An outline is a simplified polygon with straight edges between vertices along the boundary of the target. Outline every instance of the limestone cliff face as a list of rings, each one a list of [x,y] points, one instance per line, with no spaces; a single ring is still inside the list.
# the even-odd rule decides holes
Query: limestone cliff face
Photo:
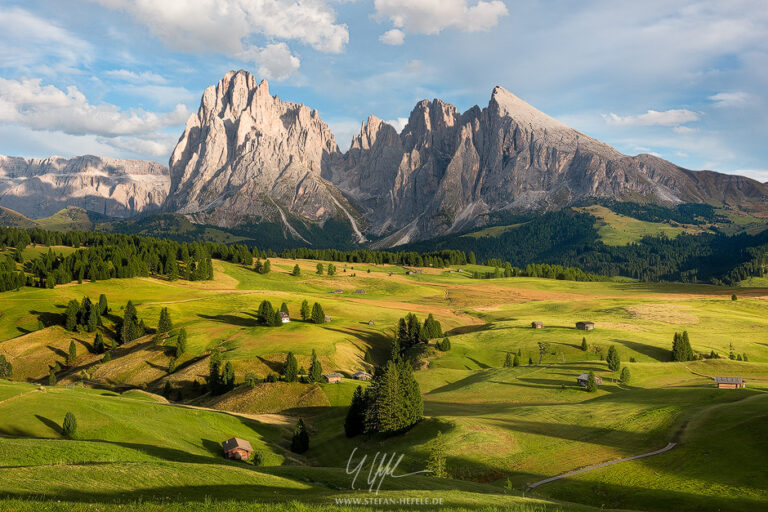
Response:
[[[167,195],[169,186],[168,171],[166,167],[155,162],[104,158],[88,155],[68,159],[55,156],[43,159],[28,159],[0,155],[0,206],[12,209],[30,218],[47,217],[68,206],[74,206],[114,217],[127,217],[159,210]]]
[[[705,171],[690,171],[650,155],[626,156],[607,145],[570,128],[537,110],[501,87],[496,87],[486,108],[474,107],[461,114],[452,106],[438,100],[419,102],[411,113],[408,123],[399,136],[392,127],[375,118],[369,118],[344,158],[326,175],[364,211],[373,234],[386,237],[376,245],[391,246],[480,226],[494,213],[550,210],[564,207],[587,198],[608,198],[662,203],[701,202],[747,207],[763,204],[768,197],[768,187],[751,179]]]
[[[165,206],[167,210],[190,215],[194,220],[227,227],[249,222],[268,222],[281,224],[287,237],[300,238],[295,228],[295,222],[323,223],[331,218],[348,219],[355,229],[355,210],[335,187],[322,178],[322,170],[340,155],[334,136],[315,110],[271,96],[267,82],[257,84],[250,72],[228,72],[219,83],[206,89],[197,114],[191,116],[170,160],[171,190]]]
[[[703,202],[748,208],[757,205],[763,208],[768,195],[768,187],[751,179],[705,171],[690,171],[649,155],[630,157],[551,118],[500,87],[495,88],[486,108],[474,107],[461,114],[455,107],[437,99],[416,104],[402,133],[373,115],[369,117],[345,154],[340,153],[329,127],[310,108],[271,96],[266,82],[257,83],[251,74],[243,71],[229,73],[216,85],[205,90],[198,113],[191,116],[170,160],[171,189],[164,209],[189,215],[193,220],[227,227],[263,221],[282,225],[286,237],[300,239],[301,224],[322,226],[331,218],[350,224],[354,241],[363,241],[366,234],[378,238],[377,247],[392,246],[481,226],[500,214],[558,209],[591,198],[646,201],[671,205],[682,202]]]

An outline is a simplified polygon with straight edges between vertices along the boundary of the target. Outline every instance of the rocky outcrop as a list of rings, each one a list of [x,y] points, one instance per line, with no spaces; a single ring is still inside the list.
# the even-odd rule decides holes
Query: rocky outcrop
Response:
[[[190,117],[170,160],[171,189],[165,208],[170,211],[186,214],[196,221],[227,227],[245,223],[276,223],[282,226],[287,237],[301,239],[299,223],[321,225],[333,218],[348,222],[360,241],[364,238],[357,224],[360,216],[337,189],[322,177],[323,170],[341,156],[333,134],[315,110],[271,96],[267,82],[257,83],[249,72],[228,72],[219,83],[205,90],[198,112]]]
[[[646,201],[670,205],[685,202],[702,202],[742,207],[763,206],[768,196],[768,187],[748,178],[705,171],[690,171],[650,155],[625,156],[606,144],[578,132],[537,110],[501,87],[496,87],[486,108],[473,107],[461,115],[455,107],[438,100],[417,103],[401,135],[376,118],[369,118],[342,161],[328,172],[328,178],[360,205],[367,217],[372,234],[385,237],[377,246],[392,246],[484,225],[493,214],[557,209],[591,198]]]
[[[169,179],[167,167],[155,162],[104,158],[88,155],[68,159],[55,156],[44,159],[28,159],[0,155],[0,206],[12,209],[30,218],[47,217],[68,206],[78,207],[112,217],[127,217],[159,210],[168,193]]]
[[[558,209],[592,198],[645,201],[671,205],[683,202],[700,202],[744,208],[765,207],[768,191],[766,185],[747,178],[704,171],[690,171],[649,155],[630,157],[547,116],[500,86],[495,88],[486,108],[473,107],[461,114],[455,107],[437,99],[416,104],[402,133],[375,116],[369,117],[345,154],[341,154],[327,125],[310,108],[271,96],[266,82],[257,83],[251,74],[241,71],[229,73],[216,85],[205,90],[198,113],[191,116],[170,160],[171,190],[164,209],[188,215],[194,221],[229,227],[242,224],[267,222],[280,225],[286,237],[301,240],[307,226],[323,227],[331,219],[349,225],[350,240],[363,241],[367,235],[378,238],[377,247],[393,246],[477,227],[509,213]]]

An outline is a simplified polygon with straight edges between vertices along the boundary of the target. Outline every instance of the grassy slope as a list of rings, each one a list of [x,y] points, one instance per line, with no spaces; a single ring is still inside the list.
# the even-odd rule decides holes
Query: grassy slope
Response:
[[[248,392],[240,391],[209,404],[247,413],[278,412],[306,418],[314,437],[306,460],[319,466],[342,467],[354,446],[372,455],[379,449],[405,453],[403,468],[423,469],[427,443],[441,430],[449,439],[449,467],[456,476],[494,484],[491,489],[499,489],[508,479],[514,488],[560,472],[664,446],[682,424],[713,404],[732,402],[744,394],[712,389],[708,375],[744,375],[758,390],[768,387],[768,346],[760,341],[767,322],[764,290],[738,290],[739,301],[730,301],[731,290],[706,286],[626,283],[575,283],[526,278],[474,281],[463,275],[425,269],[425,274],[405,277],[403,268],[350,265],[336,277],[314,275],[315,261],[301,261],[302,277],[289,276],[294,261],[274,259],[273,273],[263,277],[236,265],[216,262],[216,280],[206,283],[169,283],[152,279],[118,280],[4,294],[0,306],[0,353],[28,350],[11,361],[22,372],[56,359],[56,350],[66,350],[72,335],[55,326],[41,333],[22,334],[22,330],[33,329],[40,314],[57,314],[68,299],[107,293],[115,315],[129,298],[138,304],[139,315],[155,326],[161,307],[168,306],[175,324],[185,326],[190,334],[189,364],[170,378],[179,382],[202,377],[207,373],[206,349],[220,344],[228,349],[224,356],[234,362],[239,379],[248,370],[263,375],[278,368],[288,349],[298,354],[299,364],[308,367],[310,350],[317,349],[325,370],[353,371],[365,367],[362,357],[366,349],[385,354],[392,326],[405,312],[434,313],[451,336],[453,351],[432,357],[430,369],[418,373],[429,418],[406,435],[386,440],[347,440],[341,433],[345,408],[357,382],[319,386],[324,396],[304,385],[287,391],[278,385]],[[94,379],[106,382],[164,382],[168,357],[161,348],[140,341],[109,363],[88,368]],[[301,300],[319,301],[335,320],[323,327],[298,322],[276,329],[255,326],[253,313],[265,297],[277,305],[285,299],[295,318]],[[722,360],[683,364],[666,362],[673,332],[688,329],[696,351],[727,353],[732,342],[737,352],[748,352],[751,363]],[[579,486],[567,496],[557,483],[536,492],[595,504],[616,503],[633,488],[622,482],[600,487],[600,494]],[[623,362],[633,358],[631,387],[618,386],[597,353],[579,350],[582,335],[593,348],[616,345]],[[720,466],[703,466],[706,475],[690,479],[689,486],[720,484],[723,466],[742,476],[737,459]],[[607,381],[596,395],[588,395],[574,386],[575,375],[592,368]],[[537,341],[552,343],[541,367],[527,367],[528,356],[537,359]],[[521,351],[522,368],[500,369],[506,353]],[[583,319],[595,320],[598,329],[587,334],[573,329],[574,322]],[[664,492],[666,483],[650,473],[643,485]],[[530,321],[543,320],[546,329],[531,330]],[[43,423],[38,420],[33,435],[43,435]],[[752,497],[764,504],[768,497],[759,493]],[[356,288],[366,288],[366,295],[353,294]],[[333,289],[344,289],[344,295],[329,294]],[[91,356],[83,355],[80,364],[87,365]],[[28,396],[7,403],[21,405]]]
[[[595,225],[603,242],[607,245],[623,245],[640,240],[643,236],[652,236],[664,234],[671,239],[684,232],[693,233],[700,233],[702,229],[691,226],[685,226],[662,223],[656,223],[643,221],[615,213],[608,208],[597,205],[575,209],[591,214],[598,219]]]

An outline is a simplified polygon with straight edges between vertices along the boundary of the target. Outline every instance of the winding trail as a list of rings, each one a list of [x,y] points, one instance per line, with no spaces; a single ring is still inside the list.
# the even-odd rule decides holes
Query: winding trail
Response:
[[[533,483],[526,488],[526,492],[529,492],[537,487],[550,482],[570,477],[582,473],[596,469],[627,461],[639,459],[656,455],[667,452],[676,446],[677,442],[670,442],[665,447],[655,451],[606,462],[594,465],[552,477]]]
[[[743,398],[733,402],[724,402],[713,405],[702,410],[688,421],[685,422],[675,434],[672,441],[667,444],[664,448],[650,452],[638,455],[623,458],[585,467],[581,469],[572,471],[548,478],[531,484],[527,487],[525,492],[528,492],[542,485],[555,481],[600,468],[627,461],[640,459],[661,454],[670,451],[677,445],[690,423],[700,422],[705,417],[715,409],[743,402],[764,398],[767,394],[761,393]]]

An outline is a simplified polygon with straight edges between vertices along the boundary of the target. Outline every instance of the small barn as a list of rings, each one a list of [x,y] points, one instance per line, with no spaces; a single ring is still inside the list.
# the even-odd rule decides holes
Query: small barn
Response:
[[[588,382],[589,376],[588,372],[580,375],[577,378],[577,384],[582,387],[586,387]],[[603,383],[602,378],[598,376],[595,376],[595,379],[598,386],[602,385]]]
[[[233,437],[223,442],[222,446],[225,457],[237,460],[248,460],[253,452],[254,451],[249,441],[235,437]]]
[[[352,378],[356,380],[369,381],[372,379],[372,375],[369,373],[362,371],[358,371],[352,375]]]
[[[282,323],[288,323],[290,322],[290,318],[288,314],[284,312],[280,312],[280,315]]]
[[[332,317],[328,315],[325,315],[324,321],[326,322],[324,323],[330,323],[332,321]]]
[[[594,330],[595,326],[594,322],[588,321],[581,321],[576,323],[576,328],[579,330],[589,331]]]
[[[409,276],[413,274],[414,274],[414,272],[409,270],[407,272],[406,270],[406,275]]]
[[[329,373],[323,375],[324,380],[328,383],[337,384],[335,383],[340,383],[343,377],[343,375],[339,373]]]
[[[358,294],[364,294],[367,292],[363,289],[358,289],[353,293]]]
[[[368,323],[369,326],[375,326],[375,321],[373,320],[369,320]]]
[[[343,290],[339,289],[335,290],[331,293],[338,294],[343,294]]]
[[[544,327],[542,322],[538,321],[535,321],[531,323],[531,327],[535,329],[540,329]]]
[[[740,389],[746,387],[746,382],[743,378],[739,377],[714,377],[717,388],[730,389]]]

